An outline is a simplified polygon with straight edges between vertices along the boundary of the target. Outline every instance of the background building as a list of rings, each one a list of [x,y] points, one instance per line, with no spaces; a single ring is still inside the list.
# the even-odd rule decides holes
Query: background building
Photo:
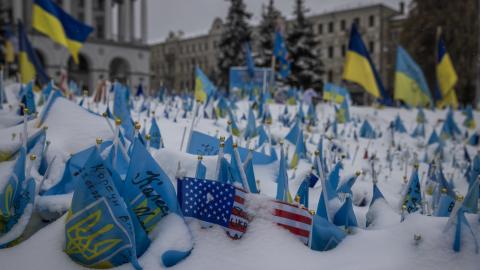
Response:
[[[29,33],[30,40],[47,72],[53,78],[57,78],[62,68],[68,71],[69,78],[92,91],[99,80],[104,79],[118,80],[134,85],[142,84],[148,88],[150,79],[149,68],[150,51],[146,43],[147,39],[147,0],[56,0],[55,2],[63,8],[69,14],[88,25],[92,26],[94,30],[80,52],[78,65],[74,63],[66,48],[53,42],[50,38],[33,30],[31,25],[33,0],[6,0],[3,10],[8,21],[15,22],[19,19],[23,21]],[[135,18],[136,8],[140,8],[140,18]],[[134,31],[140,27],[140,34]],[[135,23],[140,23],[139,27],[135,27]],[[114,18],[118,19],[116,24]]]
[[[314,28],[314,32],[319,42],[317,50],[324,64],[325,72],[323,79],[326,82],[342,83],[343,67],[349,39],[349,32],[351,25],[354,21],[359,25],[359,29],[366,45],[370,51],[372,59],[380,73],[387,89],[391,89],[393,85],[392,76],[395,63],[394,58],[396,42],[391,40],[392,18],[401,14],[403,7],[402,3],[397,11],[383,4],[375,4],[349,9],[341,10],[309,16]],[[152,75],[151,82],[153,88],[159,87],[162,83],[170,89],[181,90],[194,88],[194,68],[197,63],[208,75],[214,75],[217,64],[217,47],[222,30],[222,19],[216,18],[207,34],[192,36],[186,36],[182,33],[172,33],[165,41],[151,46],[151,71]],[[359,101],[365,101],[366,96],[364,91],[353,85],[349,85],[353,98]],[[258,50],[258,44],[255,44],[258,29],[253,27],[253,51]],[[287,21],[286,25],[287,31],[291,22]],[[398,32],[398,21],[395,26]]]

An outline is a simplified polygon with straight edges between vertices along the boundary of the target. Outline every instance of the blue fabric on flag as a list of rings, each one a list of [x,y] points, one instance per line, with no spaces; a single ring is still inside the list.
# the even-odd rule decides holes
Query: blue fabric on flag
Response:
[[[248,186],[249,184],[249,189],[251,193],[259,193],[257,186],[254,172],[253,161],[253,155],[252,158],[247,158],[247,162],[244,166],[244,170],[246,175]]]
[[[466,212],[474,214],[478,212],[478,203],[480,192],[480,179],[476,179],[478,180],[472,180],[469,184],[469,188],[467,193],[462,204]]]
[[[455,199],[443,192],[440,196],[439,201],[433,214],[434,216],[441,217],[449,217],[455,205]]]
[[[78,181],[72,200],[70,211],[65,223],[65,236],[66,240],[64,250],[75,262],[88,267],[99,267],[103,265],[118,266],[130,262],[135,269],[142,269],[137,260],[137,256],[141,256],[148,246],[149,242],[145,232],[141,230],[136,234],[134,223],[126,204],[118,190],[111,173],[95,148],[94,148],[80,174],[82,181]]]
[[[128,157],[125,156],[123,152],[120,148],[122,146],[118,145],[122,142],[118,141],[116,146],[114,143],[110,148],[107,156],[105,160],[105,161],[109,163],[118,174],[123,178],[125,177],[129,164]]]
[[[430,145],[436,143],[440,141],[440,139],[435,130],[433,130],[428,140],[428,145]]]
[[[306,207],[308,207],[309,203],[309,179],[307,175],[307,178],[303,180],[297,191],[295,198],[295,201],[298,197],[299,201],[297,202]]]
[[[259,136],[258,143],[257,147],[260,147],[265,143],[269,141],[269,138],[264,128],[263,129],[263,125],[259,125],[257,129],[257,133]]]
[[[152,117],[150,131],[149,130],[150,140],[150,146],[156,149],[164,148],[161,142],[162,138],[160,130],[155,119],[155,117]]]
[[[353,205],[352,200],[350,196],[347,196],[347,197],[344,203],[341,207],[336,213],[333,220],[333,223],[338,226],[345,226],[346,228],[351,227],[357,227],[357,222],[354,211],[353,210]]]
[[[425,124],[420,123],[422,124],[418,124],[411,135],[411,137],[415,138],[418,137],[425,137]]]
[[[458,253],[461,249],[461,246],[462,230],[464,224],[466,230],[467,228],[472,236],[475,246],[475,252],[478,253],[479,251],[479,246],[477,238],[468,221],[465,216],[465,209],[462,208],[464,207],[459,207],[461,208],[457,211],[456,218],[456,223],[454,240],[453,245],[453,250]]]
[[[255,65],[251,50],[249,43],[247,43],[249,42],[245,43],[245,44],[246,64],[248,73],[251,79],[252,78],[255,76]]]
[[[286,136],[285,139],[293,144],[296,144],[297,142],[298,135],[300,131],[300,124],[298,120],[294,123],[296,124],[291,128],[289,132]]]
[[[406,209],[409,213],[417,211],[421,206],[422,202],[421,192],[419,179],[418,174],[418,169],[414,169],[410,178],[408,185],[407,193],[405,195],[404,201],[403,203],[406,207]]]
[[[204,156],[217,155],[219,148],[220,140],[212,136],[196,131],[192,131],[191,138],[190,136],[190,141],[187,148],[187,153],[195,155],[200,155]]]
[[[370,139],[374,139],[376,138],[376,134],[374,130],[370,124],[367,120],[364,120],[359,132],[360,137]]]
[[[310,240],[309,245],[312,250],[321,251],[325,251],[330,250],[334,248],[346,237],[346,233],[331,223],[326,219],[318,215],[313,215],[312,219],[312,224]]]
[[[353,186],[358,176],[354,175],[355,176],[352,176],[339,187],[337,189],[337,193],[347,193],[352,194],[352,190],[351,189]]]
[[[192,217],[210,223],[219,225],[227,229],[237,228],[245,232],[248,225],[248,221],[245,213],[243,207],[236,205],[236,193],[238,192],[233,185],[216,181],[201,179],[197,179],[185,177],[177,180],[177,195],[180,206],[185,217]],[[234,214],[237,220],[232,220]]]
[[[379,199],[384,199],[384,197],[382,193],[378,187],[376,183],[374,183],[373,186],[372,199],[370,203],[370,206],[372,206],[375,201]]]
[[[329,220],[329,218],[327,208],[328,207],[327,204],[328,203],[326,198],[325,198],[323,190],[322,190],[317,206],[316,216],[319,216],[327,220]]]
[[[255,119],[256,119],[252,109],[250,106],[248,114],[247,125],[244,132],[244,138],[246,139],[250,139],[256,136],[257,134],[257,129]]]
[[[22,84],[21,89],[19,95],[20,102],[23,103],[29,111],[29,114],[33,114],[36,113],[36,108],[34,96],[33,91],[33,82],[29,82],[24,87]],[[21,110],[21,115],[23,115],[23,110]]]
[[[206,179],[206,167],[203,163],[201,159],[200,158],[197,162],[195,177],[195,178],[200,179]]]
[[[394,121],[394,130],[400,133],[405,133],[407,132],[402,120],[398,114],[397,115]]]
[[[134,128],[130,113],[129,102],[129,93],[127,88],[118,83],[114,83],[114,87],[113,85],[115,95],[114,96],[113,113],[117,118],[121,119],[121,125],[124,129],[125,137],[131,141],[133,141],[134,132]]]
[[[335,192],[337,188],[340,180],[340,170],[343,169],[343,165],[340,160],[335,166],[328,176],[328,181],[331,187]]]
[[[318,181],[319,179],[319,177],[312,172],[308,175],[308,179],[309,187],[312,188],[313,188]]]
[[[276,200],[288,202],[289,190],[288,181],[288,177],[285,156],[283,148],[281,151],[279,172],[276,180],[277,184]]]

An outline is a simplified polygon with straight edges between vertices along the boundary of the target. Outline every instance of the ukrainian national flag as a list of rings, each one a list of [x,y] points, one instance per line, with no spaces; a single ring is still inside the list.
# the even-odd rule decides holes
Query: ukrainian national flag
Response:
[[[454,108],[458,108],[458,100],[455,91],[454,87],[458,80],[458,77],[454,68],[450,57],[446,50],[444,39],[440,37],[438,41],[437,56],[436,76],[437,80],[438,87],[437,91],[437,106],[443,106],[448,105]]]
[[[403,101],[409,105],[414,107],[421,106],[426,106],[431,103],[430,91],[422,70],[418,65],[411,57],[406,50],[399,45],[397,49],[396,67],[394,93],[394,99]]]
[[[93,28],[75,19],[50,0],[34,0],[32,26],[40,32],[50,37],[54,41],[59,43],[67,48],[71,54],[75,62],[78,63],[78,53],[91,32],[93,31]]]
[[[341,104],[346,99],[350,99],[350,97],[347,89],[331,83],[326,83],[324,84],[323,93],[323,99],[326,101],[333,101],[339,104]]]
[[[25,84],[35,79],[36,76],[40,83],[44,84],[49,82],[48,76],[43,69],[29,41],[24,28],[23,24],[19,20],[18,25],[19,53],[18,55],[21,79],[21,82]]]
[[[4,54],[6,64],[7,63],[13,63],[15,60],[15,52],[14,39],[14,35],[13,33],[10,25],[8,25],[4,27],[5,42],[4,45],[5,49]]]
[[[208,97],[213,94],[216,89],[216,88],[213,84],[198,66],[195,69],[196,80],[195,83],[195,88],[194,95],[196,100],[200,102],[205,103]]]
[[[346,56],[345,66],[344,68],[343,79],[356,83],[363,87],[368,92],[375,97],[386,101],[387,98],[384,87],[371,59],[367,49],[355,24],[352,24],[348,49]]]

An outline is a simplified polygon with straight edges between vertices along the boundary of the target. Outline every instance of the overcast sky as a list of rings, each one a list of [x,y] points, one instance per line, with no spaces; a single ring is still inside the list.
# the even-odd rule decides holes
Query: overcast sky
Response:
[[[150,43],[163,41],[170,31],[177,31],[181,30],[188,36],[204,34],[208,31],[215,17],[225,18],[228,11],[229,1],[223,0],[148,0],[148,28],[148,38]],[[316,14],[334,10],[362,6],[360,5],[372,4],[381,2],[398,9],[398,4],[401,0],[332,0],[306,0],[306,5],[310,10],[310,14]],[[267,4],[269,0],[244,0],[247,6],[247,10],[253,14],[252,22],[256,22],[260,21],[261,15],[261,8],[263,3]],[[291,16],[295,0],[275,0],[276,7],[281,11],[283,15]]]

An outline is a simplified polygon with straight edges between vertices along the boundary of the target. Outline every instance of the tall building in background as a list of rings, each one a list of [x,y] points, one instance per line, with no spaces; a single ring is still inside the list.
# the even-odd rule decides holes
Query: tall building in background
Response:
[[[150,52],[147,43],[147,0],[53,0],[68,13],[77,19],[93,27],[94,31],[79,53],[79,65],[75,64],[67,50],[62,46],[55,43],[46,36],[35,31],[31,28],[33,0],[7,0],[4,8],[9,10],[10,18],[15,24],[18,19],[23,21],[28,30],[31,42],[48,74],[53,78],[58,78],[62,69],[68,71],[69,77],[92,92],[97,82],[103,79],[117,80],[134,85],[142,83],[145,87],[149,87],[150,81],[149,64]],[[141,14],[139,18],[135,18],[137,14]],[[136,29],[141,29],[137,34]]]
[[[319,41],[317,50],[324,64],[325,72],[323,76],[324,82],[342,83],[343,67],[349,40],[349,33],[352,23],[356,22],[366,45],[387,89],[390,93],[393,86],[393,81],[390,75],[395,67],[395,41],[391,39],[392,23],[398,32],[399,27],[399,20],[391,21],[400,14],[404,4],[399,7],[399,11],[382,4],[375,4],[324,13],[307,17],[313,24],[315,35]],[[194,85],[194,68],[197,64],[209,75],[214,75],[217,64],[217,45],[219,41],[223,26],[222,20],[216,17],[208,33],[201,35],[191,36],[180,33],[171,33],[164,42],[151,45],[151,59],[150,64],[152,77],[151,82],[153,88],[159,87],[162,83],[170,89],[178,90],[193,89]],[[365,102],[368,98],[364,91],[354,85],[348,85],[353,98],[360,103]],[[255,25],[253,29],[253,51],[258,50],[259,44],[255,44],[258,29]],[[286,30],[291,25],[291,21],[286,21]]]

